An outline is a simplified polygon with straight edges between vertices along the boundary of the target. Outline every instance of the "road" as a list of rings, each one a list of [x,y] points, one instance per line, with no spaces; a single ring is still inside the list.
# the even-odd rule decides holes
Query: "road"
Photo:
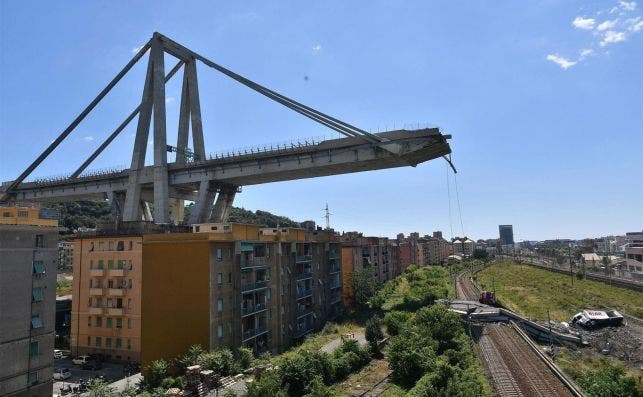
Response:
[[[532,350],[528,344],[512,329],[506,325],[496,324],[489,324],[484,326],[483,330],[478,342],[478,346],[484,367],[490,376],[494,387],[499,396],[506,397],[558,396],[562,397],[573,396],[570,392]],[[459,299],[478,300],[478,292],[465,273],[461,273],[456,279],[456,293]]]

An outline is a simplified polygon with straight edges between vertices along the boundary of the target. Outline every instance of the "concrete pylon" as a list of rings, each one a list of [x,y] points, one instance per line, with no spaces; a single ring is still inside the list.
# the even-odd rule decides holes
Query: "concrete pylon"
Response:
[[[220,189],[215,203],[210,216],[210,222],[218,223],[227,222],[233,201],[238,189],[238,186],[230,185],[223,185]]]
[[[148,204],[141,201],[141,191],[140,174],[145,164],[145,160],[150,127],[153,113],[154,120],[153,145],[154,164],[153,168],[154,214],[153,220],[157,223],[170,223],[168,170],[167,161],[166,111],[165,106],[165,88],[164,55],[163,45],[159,35],[155,34],[152,39],[149,59],[139,116],[130,172],[123,210],[123,221],[152,220]]]

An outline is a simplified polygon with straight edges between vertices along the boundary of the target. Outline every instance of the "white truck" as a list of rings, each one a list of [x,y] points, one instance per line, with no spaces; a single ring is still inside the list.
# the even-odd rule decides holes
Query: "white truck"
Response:
[[[83,356],[79,356],[73,359],[72,360],[73,364],[78,365],[83,365],[90,361],[90,357],[86,355],[81,355]]]
[[[620,326],[623,322],[623,316],[618,311],[610,309],[602,310],[586,309],[573,316],[570,322],[574,324],[588,329],[605,326]]]

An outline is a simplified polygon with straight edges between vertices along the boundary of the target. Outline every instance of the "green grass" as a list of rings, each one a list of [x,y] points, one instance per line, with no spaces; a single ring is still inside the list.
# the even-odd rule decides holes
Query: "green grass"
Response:
[[[495,284],[496,296],[501,304],[510,309],[533,319],[546,320],[548,308],[553,321],[567,321],[576,313],[586,308],[612,307],[637,317],[643,317],[643,294],[635,291],[609,285],[595,281],[574,279],[572,284],[569,276],[524,265],[520,265],[508,262],[503,262],[489,267],[478,273],[477,282],[482,289],[491,290]]]
[[[72,285],[72,280],[64,279],[62,280],[58,280],[57,283],[56,288],[56,292],[57,296],[61,296],[66,295],[71,293]]]

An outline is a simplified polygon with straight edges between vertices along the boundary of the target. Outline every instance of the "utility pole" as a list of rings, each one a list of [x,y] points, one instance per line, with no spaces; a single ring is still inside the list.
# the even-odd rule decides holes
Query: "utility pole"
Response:
[[[329,207],[327,202],[326,205],[324,209],[323,209],[325,212],[326,230],[330,229],[330,217],[331,213],[329,211]]]
[[[568,246],[568,258],[570,265],[570,275],[571,281],[572,287],[574,282],[573,269],[571,255],[571,243],[569,243]]]

